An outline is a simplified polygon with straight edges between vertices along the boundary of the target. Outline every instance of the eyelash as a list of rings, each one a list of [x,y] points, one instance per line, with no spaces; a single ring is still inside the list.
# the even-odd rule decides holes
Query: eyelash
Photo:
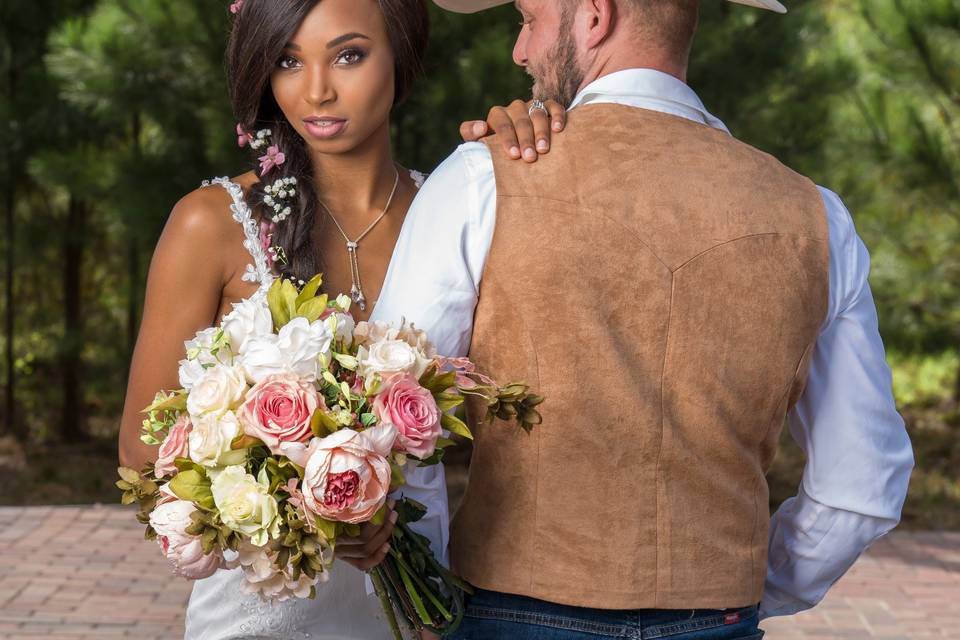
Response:
[[[342,64],[345,66],[350,66],[360,63],[366,56],[366,52],[356,48],[350,48],[339,52],[335,60],[337,64]],[[347,62],[341,63],[340,61],[347,55],[356,57],[355,62]]]
[[[293,61],[296,65],[300,62],[292,56],[285,55],[280,58],[278,64],[279,68],[287,70],[292,69],[295,67],[285,64],[289,61]]]
[[[349,48],[338,53],[335,59],[335,64],[345,66],[352,66],[362,61],[366,56],[366,52],[355,48]],[[288,70],[294,69],[300,63],[295,57],[287,55],[283,55],[277,64],[281,69]],[[355,57],[354,62],[342,62],[343,58],[349,56]]]

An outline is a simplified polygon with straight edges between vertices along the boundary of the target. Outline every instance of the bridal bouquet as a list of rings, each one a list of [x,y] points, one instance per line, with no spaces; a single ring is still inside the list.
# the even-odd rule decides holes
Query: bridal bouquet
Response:
[[[439,464],[445,448],[454,443],[443,432],[472,437],[462,418],[465,396],[474,396],[486,403],[488,417],[513,418],[527,431],[540,422],[536,407],[542,400],[520,383],[501,387],[475,370],[469,360],[439,358],[424,333],[411,326],[355,323],[348,298],[319,295],[320,275],[299,289],[287,280],[275,280],[266,296],[239,302],[219,326],[202,331],[186,344],[187,352],[179,371],[180,390],[158,394],[143,424],[143,442],[159,446],[158,460],[141,471],[119,468],[123,504],[139,503],[139,518],[180,577],[195,580],[210,576],[219,568],[243,568],[245,589],[272,601],[314,597],[318,585],[326,580],[340,536],[357,536],[361,523],[384,523],[388,494],[403,488],[406,467]],[[403,498],[395,504],[398,517],[387,559],[370,574],[396,638],[401,638],[395,610],[413,627],[442,633],[456,627],[462,615],[464,591],[470,588],[436,561],[426,540],[407,526],[426,515],[422,505]]]

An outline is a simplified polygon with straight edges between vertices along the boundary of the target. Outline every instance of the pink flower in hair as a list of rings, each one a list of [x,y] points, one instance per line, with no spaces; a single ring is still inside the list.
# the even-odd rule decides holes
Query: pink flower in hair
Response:
[[[230,6],[230,12],[233,14],[238,14],[242,8],[245,0],[235,0]]]
[[[253,136],[245,131],[242,125],[238,123],[236,126],[236,131],[238,138],[238,146],[242,148],[248,145],[253,138]]]
[[[258,158],[261,164],[261,175],[265,175],[273,168],[282,165],[285,161],[285,157],[284,153],[280,151],[278,146],[274,145],[267,148],[267,154]]]

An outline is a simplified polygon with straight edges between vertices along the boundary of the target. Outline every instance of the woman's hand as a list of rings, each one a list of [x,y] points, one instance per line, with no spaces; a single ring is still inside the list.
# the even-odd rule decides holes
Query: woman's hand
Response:
[[[460,131],[463,141],[472,142],[496,133],[505,152],[510,157],[514,159],[522,158],[528,162],[536,162],[540,154],[549,153],[553,133],[562,131],[566,123],[566,109],[557,102],[549,100],[544,103],[547,112],[541,109],[529,109],[533,103],[517,100],[505,107],[499,106],[491,108],[486,121],[467,121],[461,124]]]

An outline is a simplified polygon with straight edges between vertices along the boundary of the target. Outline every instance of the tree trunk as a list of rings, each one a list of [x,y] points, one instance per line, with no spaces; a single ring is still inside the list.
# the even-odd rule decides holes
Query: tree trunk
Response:
[[[15,172],[10,170],[10,184],[7,190],[4,213],[5,227],[4,238],[6,242],[5,279],[5,311],[4,316],[5,362],[6,378],[4,388],[4,405],[3,426],[6,431],[22,438],[23,435],[18,427],[15,400],[16,379],[14,342],[15,338],[14,284],[15,254],[15,191],[16,183]]]
[[[83,392],[81,384],[81,357],[83,345],[82,282],[83,253],[89,209],[86,203],[71,194],[63,239],[64,270],[63,275],[64,313],[65,328],[61,353],[61,368],[63,375],[63,386],[61,432],[61,441],[68,443],[76,443],[86,439],[83,427]]]
[[[128,219],[127,226],[129,291],[127,313],[127,338],[128,354],[127,363],[131,361],[137,338],[140,315],[140,306],[139,302],[141,282],[140,269],[140,252],[138,236],[133,222]],[[131,134],[132,146],[135,159],[141,156],[140,142],[142,128],[140,114],[134,111],[131,117]],[[129,377],[129,365],[124,380]]]
[[[4,322],[6,379],[4,387],[4,428],[24,442],[27,435],[18,420],[15,397],[16,381],[15,352],[15,310],[14,306],[15,292],[15,276],[16,220],[15,216],[16,200],[16,190],[20,173],[16,158],[18,150],[15,140],[7,142],[5,151],[8,155],[9,181],[5,201],[4,220],[6,248],[5,273],[5,305]],[[10,52],[11,59],[7,80],[8,99],[12,106],[17,98],[18,75],[14,58],[16,53],[12,48]]]

